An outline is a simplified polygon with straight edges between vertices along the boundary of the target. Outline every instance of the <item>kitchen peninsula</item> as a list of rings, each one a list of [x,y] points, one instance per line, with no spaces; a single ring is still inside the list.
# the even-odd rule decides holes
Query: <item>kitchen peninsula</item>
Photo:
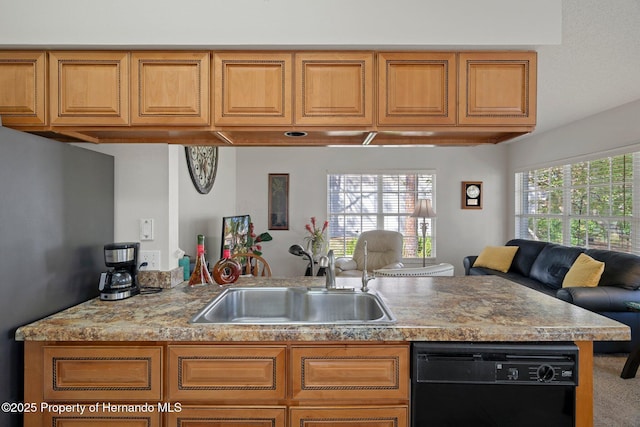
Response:
[[[140,295],[118,302],[91,300],[18,329],[16,339],[25,341],[25,402],[103,403],[130,405],[131,412],[108,411],[97,407],[95,414],[36,412],[25,414],[25,426],[61,425],[62,420],[80,419],[101,421],[118,417],[128,426],[187,426],[200,420],[256,419],[256,425],[301,425],[303,420],[376,418],[383,425],[409,426],[409,350],[411,341],[499,342],[576,342],[579,348],[579,384],[576,390],[576,426],[588,426],[593,424],[592,340],[629,340],[631,330],[625,325],[495,276],[461,277],[379,278],[370,283],[398,319],[394,325],[210,325],[190,324],[188,320],[221,291],[213,286],[189,288],[183,285],[158,294]],[[323,286],[324,278],[241,279],[240,286]],[[338,287],[360,288],[360,279],[338,279]],[[145,404],[150,404],[154,410],[144,412]]]

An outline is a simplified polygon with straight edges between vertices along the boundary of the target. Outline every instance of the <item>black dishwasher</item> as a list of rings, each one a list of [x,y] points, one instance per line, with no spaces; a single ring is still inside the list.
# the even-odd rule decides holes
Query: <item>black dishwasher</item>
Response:
[[[572,343],[471,343],[427,342],[412,344],[412,368],[411,427],[466,426],[507,426],[558,427],[575,425],[575,390],[578,380],[578,348]]]

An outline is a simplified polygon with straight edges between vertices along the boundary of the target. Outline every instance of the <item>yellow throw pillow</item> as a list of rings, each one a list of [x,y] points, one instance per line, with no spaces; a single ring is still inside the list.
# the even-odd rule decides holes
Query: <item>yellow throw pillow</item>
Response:
[[[509,269],[516,253],[519,248],[518,246],[487,246],[482,251],[474,262],[473,267],[484,267],[506,273]]]
[[[605,263],[598,261],[583,253],[581,253],[577,258],[565,276],[561,287],[593,287],[597,286],[605,267]]]

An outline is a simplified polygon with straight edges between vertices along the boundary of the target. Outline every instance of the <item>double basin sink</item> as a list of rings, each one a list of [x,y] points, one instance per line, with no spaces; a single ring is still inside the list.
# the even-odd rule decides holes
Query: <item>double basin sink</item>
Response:
[[[327,324],[393,324],[397,319],[375,291],[363,292],[351,289],[334,289],[299,287],[239,287],[226,289],[217,297],[208,304],[190,320],[191,323],[206,324],[284,325],[293,324],[308,325]]]

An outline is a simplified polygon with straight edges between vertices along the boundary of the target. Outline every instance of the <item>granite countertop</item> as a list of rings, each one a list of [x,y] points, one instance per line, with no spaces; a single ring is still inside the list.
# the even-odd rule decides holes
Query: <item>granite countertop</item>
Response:
[[[496,276],[468,276],[464,277],[382,277],[370,282],[370,288],[379,292],[398,320],[394,325],[302,325],[215,325],[190,324],[189,319],[222,291],[218,286],[187,287],[185,283],[157,294],[139,295],[122,301],[102,301],[96,298],[20,328],[16,332],[16,340],[55,341],[339,341],[567,341],[630,340],[630,327]],[[324,278],[241,278],[235,286],[324,286]],[[360,278],[337,278],[337,286],[360,288]]]

